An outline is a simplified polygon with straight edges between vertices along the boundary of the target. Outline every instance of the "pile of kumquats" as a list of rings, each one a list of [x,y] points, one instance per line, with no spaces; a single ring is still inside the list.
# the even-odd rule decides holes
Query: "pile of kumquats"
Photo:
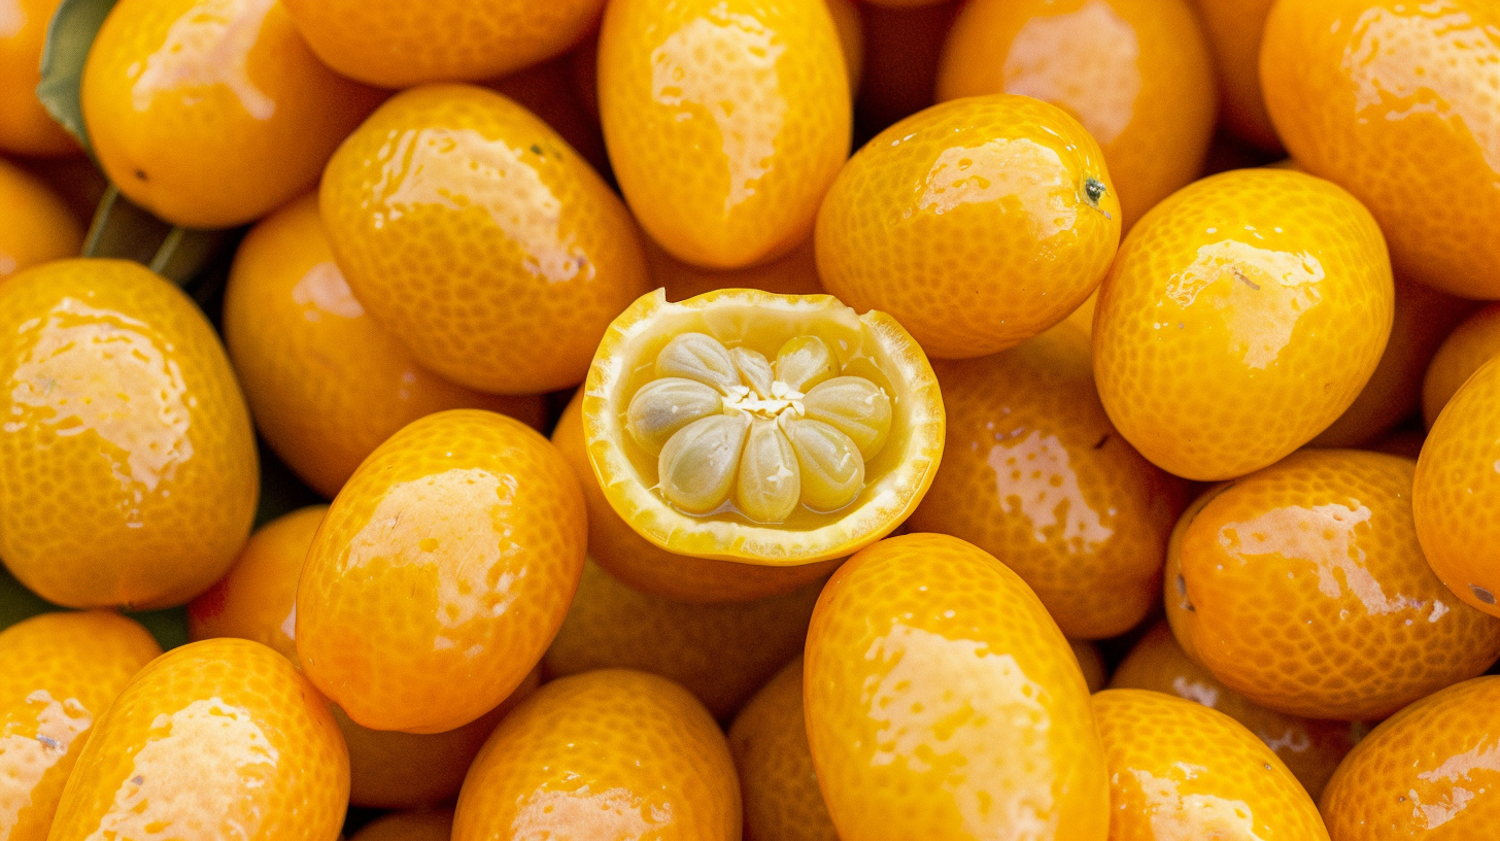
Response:
[[[1500,250],[1500,0],[0,0],[0,841],[1493,841],[1500,837]]]

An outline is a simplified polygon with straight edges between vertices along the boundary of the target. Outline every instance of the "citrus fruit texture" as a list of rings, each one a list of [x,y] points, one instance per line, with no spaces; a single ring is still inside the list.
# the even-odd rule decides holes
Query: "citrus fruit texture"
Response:
[[[261,644],[235,638],[190,643],[161,656],[136,675],[99,719],[65,787],[49,841],[84,841],[88,839],[168,837],[191,841],[237,838],[249,840],[336,838],[346,810],[348,787],[347,750],[322,697],[286,658]]]
[[[49,114],[37,97],[36,88],[41,79],[40,64],[49,23],[61,0],[8,0],[0,14],[0,152],[24,155],[66,155],[77,151],[77,143]]]
[[[0,284],[15,273],[38,263],[77,255],[82,244],[83,230],[63,200],[41,180],[6,160],[0,158]]]
[[[134,674],[162,652],[160,647],[140,624],[107,610],[76,613],[43,613],[0,631],[0,756],[0,836],[10,841],[46,841],[65,784],[94,726]]]
[[[201,311],[177,287],[133,262],[75,258],[34,267],[0,284],[0,384],[0,414],[7,418],[0,435],[0,557],[23,584],[51,602],[70,607],[128,606],[137,609],[179,605],[206,589],[226,571],[248,535],[258,496],[257,456],[249,415],[222,345]]]
[[[979,0],[963,5],[945,44],[936,87],[938,101],[1002,92],[1029,96],[1064,108],[1097,140],[1120,202],[1123,230],[1128,230],[1150,207],[1200,175],[1214,128],[1217,104],[1213,65],[1203,33],[1188,0]]]
[[[596,344],[611,320],[648,287],[639,236],[625,206],[592,169],[552,128],[509,98],[478,86],[443,84],[411,88],[391,98],[345,141],[329,162],[320,189],[320,211],[335,258],[355,296],[374,321],[408,349],[418,363],[449,380],[482,391],[515,394],[537,393],[573,386],[583,379]],[[421,296],[424,306],[409,306],[413,295]]]
[[[302,666],[314,683],[356,722],[372,729],[434,734],[460,727],[492,710],[522,683],[559,629],[581,573],[587,530],[583,497],[575,476],[551,443],[518,421],[481,410],[450,410],[415,421],[390,438],[365,461],[335,499],[308,552],[297,590],[296,643]]]
[[[756,693],[735,718],[727,734],[739,776],[744,806],[744,837],[750,841],[839,841],[820,790],[808,742],[803,706],[803,658],[799,655]]]
[[[312,186],[335,148],[385,96],[333,73],[317,60],[295,29],[286,8],[275,0],[122,0],[113,7],[89,50],[82,81],[82,110],[93,152],[111,181],[131,200],[173,224],[198,228],[230,227],[253,221]]]
[[[1500,354],[1500,305],[1491,304],[1474,313],[1449,332],[1432,358],[1423,378],[1421,400],[1423,418],[1427,428],[1431,429],[1443,409],[1466,381],[1481,367],[1493,357]]]
[[[844,841],[923,838],[965,839],[1026,838],[1105,839],[1110,818],[1109,783],[1085,681],[1073,652],[1040,601],[1017,575],[979,548],[947,535],[912,534],[887,539],[860,552],[842,566],[822,593],[809,628],[804,669],[804,697],[807,731],[818,780],[838,835]]]
[[[1097,142],[1062,109],[1024,96],[999,94],[952,101],[920,112],[884,130],[861,149],[839,173],[820,210],[816,230],[817,261],[824,288],[858,310],[878,309],[894,316],[933,357],[962,358],[985,355],[1010,347],[1062,320],[1083,302],[1104,277],[1120,239],[1120,203]]]
[[[724,735],[705,709],[682,687],[664,678],[628,670],[604,669],[559,679],[546,684],[501,723],[475,761],[459,798],[453,832],[453,841],[479,841],[496,837],[582,838],[582,826],[590,838],[651,838],[663,841],[732,841],[741,837],[741,804],[734,765]]]
[[[686,262],[713,268],[737,268],[780,256],[808,236],[820,201],[848,154],[851,128],[849,81],[837,29],[825,3],[808,0],[616,0],[607,5],[600,34],[598,72],[600,112],[609,155],[624,196],[645,231],[670,254]]]
[[[316,196],[309,194],[293,201],[256,225],[238,248],[225,293],[223,325],[225,341],[260,434],[299,477],[325,497],[333,497],[367,455],[404,425],[434,412],[456,408],[479,408],[505,413],[539,429],[547,411],[541,397],[505,397],[483,394],[447,381],[419,366],[407,350],[374,322],[354,296],[332,256],[319,216]]]
[[[1487,0],[1459,0],[1414,4],[1398,0],[1331,0],[1313,3],[1282,1],[1273,6],[1265,25],[1260,62],[1261,80],[1269,113],[1286,148],[1307,171],[1344,186],[1371,210],[1389,239],[1393,263],[1403,275],[1467,298],[1500,299],[1500,238],[1494,235],[1493,219],[1500,213],[1500,8]]]
[[[830,296],[779,296],[752,290],[724,290],[672,304],[660,290],[639,299],[612,324],[597,352],[586,383],[582,410],[589,457],[605,496],[620,517],[651,542],[675,554],[789,567],[845,556],[889,533],[917,506],[941,458],[943,413],[936,380],[922,350],[893,318],[874,311],[859,315]]]
[[[1306,450],[1218,490],[1186,523],[1176,550],[1180,580],[1167,582],[1169,600],[1176,588],[1187,607],[1174,627],[1186,650],[1228,686],[1260,705],[1293,715],[1347,720],[1380,718],[1443,687],[1482,673],[1500,656],[1500,620],[1466,604],[1434,575],[1418,542],[1412,504],[1415,465],[1409,459],[1356,450]]]
[[[1101,401],[1117,429],[1148,459],[1176,475],[1202,482],[1237,477],[1271,464],[1312,439],[1348,408],[1373,373],[1387,342],[1393,315],[1394,287],[1382,232],[1358,201],[1334,184],[1295,171],[1257,169],[1226,172],[1197,181],[1160,203],[1132,229],[1100,290],[1093,332],[1094,365]]]

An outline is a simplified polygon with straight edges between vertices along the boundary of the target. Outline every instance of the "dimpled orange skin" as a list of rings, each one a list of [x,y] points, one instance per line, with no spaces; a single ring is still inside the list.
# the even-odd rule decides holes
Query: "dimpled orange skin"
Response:
[[[0,417],[0,464],[0,558],[27,587],[55,604],[73,607],[123,606],[144,609],[184,603],[223,575],[248,537],[258,498],[257,456],[249,415],[222,346],[201,311],[179,289],[133,262],[81,258],[52,262],[24,271],[0,285]]]
[[[937,100],[1004,92],[1032,96],[1063,108],[1097,139],[1120,200],[1123,230],[1128,230],[1147,209],[1200,175],[1217,118],[1214,69],[1205,38],[1187,0],[977,0],[964,6],[949,34],[937,80]]]
[[[82,244],[83,230],[63,200],[38,178],[6,160],[0,158],[0,283],[18,271],[43,262],[77,255]]]
[[[607,5],[600,36],[598,74],[599,102],[606,142],[617,179],[635,217],[656,242],[679,260],[712,268],[738,268],[779,256],[809,235],[821,200],[847,157],[851,131],[850,90],[838,33],[825,3],[806,0],[616,0]]]
[[[353,295],[335,263],[319,217],[316,195],[308,194],[281,209],[257,225],[239,246],[225,293],[223,324],[226,344],[261,434],[287,465],[320,494],[331,498],[373,449],[408,423],[431,413],[454,408],[481,408],[508,414],[538,429],[545,422],[546,408],[542,397],[496,397],[455,385],[420,367],[406,350],[373,321]]]
[[[349,779],[347,750],[323,698],[286,658],[261,644],[235,638],[190,643],[161,656],[137,674],[96,724],[63,793],[49,841],[85,841],[92,838],[141,839],[155,837],[200,841],[234,838],[246,841],[319,840],[337,837],[346,810]]]
[[[454,815],[452,809],[438,809],[428,811],[392,813],[372,821],[352,837],[349,841],[449,841]]]
[[[1500,8],[1488,0],[1446,0],[1414,4],[1403,0],[1330,0],[1314,3],[1284,1],[1273,6],[1263,36],[1260,71],[1268,109],[1286,148],[1308,171],[1341,184],[1368,206],[1389,238],[1393,264],[1414,279],[1467,298],[1500,298],[1500,237],[1495,237],[1493,221],[1500,212]]]
[[[1500,504],[1500,428],[1494,408],[1500,404],[1500,366],[1492,359],[1477,370],[1454,395],[1433,425],[1424,444],[1416,471],[1413,504],[1417,535],[1433,572],[1465,603],[1500,618],[1500,565],[1495,564],[1495,546],[1499,529],[1495,512]]]
[[[122,0],[112,9],[90,50],[82,81],[82,111],[94,152],[108,177],[128,198],[173,224],[199,228],[231,227],[257,219],[313,185],[336,146],[376,106],[384,94],[338,76],[319,63],[294,28],[286,9],[277,0]]]
[[[766,566],[678,555],[649,543],[616,513],[601,489],[588,458],[581,411],[583,390],[579,390],[565,409],[554,430],[552,440],[572,468],[583,489],[588,514],[589,556],[615,579],[640,593],[677,602],[694,603],[744,602],[790,592],[831,572],[843,559],[785,567]]]
[[[1093,359],[1100,397],[1114,425],[1148,460],[1181,477],[1208,482],[1244,475],[1279,460],[1318,434],[1348,408],[1374,372],[1387,341],[1393,316],[1394,286],[1381,232],[1368,212],[1342,188],[1302,173],[1272,169],[1234,170],[1195,182],[1159,204],[1131,231],[1100,290],[1093,331]]]
[[[817,262],[824,287],[856,310],[879,309],[895,317],[933,357],[962,358],[986,355],[1013,346],[1062,320],[1086,299],[1104,276],[1119,240],[1121,212],[1098,145],[1077,122],[1057,107],[1026,97],[1001,94],[952,101],[929,108],[886,129],[858,152],[841,172],[819,212],[816,235]]]
[[[1109,802],[1103,751],[1088,703],[1088,690],[1074,653],[1039,601],[1019,577],[979,548],[946,535],[914,534],[887,539],[859,552],[839,570],[824,590],[810,625],[806,650],[804,699],[810,745],[824,797],[842,841],[925,838],[1103,841],[1107,833]]]
[[[297,592],[296,640],[302,665],[315,684],[358,723],[373,729],[435,734],[465,725],[497,706],[524,680],[560,627],[581,573],[587,530],[582,492],[566,461],[546,439],[513,419],[480,410],[451,410],[411,423],[374,452],[338,494],[308,553]]]
[[[1474,311],[1476,304],[1399,276],[1395,280],[1394,314],[1390,338],[1374,372],[1356,399],[1343,414],[1308,444],[1314,447],[1367,447],[1416,411],[1420,402],[1423,377],[1446,336],[1467,316]]]
[[[1148,690],[1109,689],[1091,699],[1108,762],[1111,786],[1111,841],[1190,841],[1194,839],[1248,839],[1310,841],[1329,838],[1315,803],[1284,764],[1259,738],[1229,716],[1193,702]]]
[[[1317,798],[1342,759],[1368,729],[1363,723],[1313,719],[1286,715],[1257,705],[1227,687],[1205,668],[1193,662],[1177,643],[1168,624],[1163,620],[1146,633],[1118,666],[1109,684],[1110,689],[1139,689],[1160,692],[1197,702],[1227,715],[1246,727],[1266,744],[1299,780],[1312,798]]]
[[[78,144],[47,112],[37,97],[36,88],[41,79],[39,68],[49,22],[61,0],[0,0],[0,151],[24,155],[64,155],[77,152]]]
[[[597,114],[589,110],[575,84],[572,55],[565,55],[556,59],[511,73],[499,79],[486,81],[480,84],[512,99],[548,124],[577,152],[581,154],[597,172],[607,172],[610,167]]]
[[[0,836],[12,841],[45,841],[62,791],[94,723],[135,674],[162,651],[142,625],[112,612],[94,611],[83,613],[47,613],[27,619],[0,632],[0,728]]]
[[[501,723],[473,764],[458,802],[452,841],[478,841],[495,838],[544,838],[553,841],[590,841],[603,838],[648,838],[654,841],[737,841],[741,836],[741,803],[735,768],[723,733],[700,703],[682,687],[664,678],[628,670],[608,669],[558,679],[541,688]]]
[[[352,134],[330,161],[321,186],[320,208],[329,242],[351,289],[374,320],[408,348],[419,363],[454,382],[491,393],[526,394],[560,389],[582,381],[596,346],[612,319],[649,288],[639,235],[622,201],[553,129],[508,98],[487,89],[464,85],[432,85],[407,90],[393,97]],[[423,306],[410,306],[414,295],[422,296]]]
[[[1491,304],[1476,312],[1449,333],[1431,359],[1423,380],[1421,398],[1423,419],[1427,428],[1431,429],[1442,410],[1474,372],[1500,353],[1500,304]]]
[[[1227,129],[1240,139],[1270,153],[1281,151],[1281,144],[1266,108],[1260,80],[1259,61],[1262,35],[1266,18],[1275,0],[1192,0],[1214,56],[1219,82],[1221,119]]]
[[[676,602],[634,591],[592,562],[586,566],[570,611],[541,664],[549,678],[605,668],[629,668],[668,677],[694,693],[717,719],[728,719],[745,701],[803,647],[808,623],[823,583],[818,580],[792,592],[748,602],[707,605]]]
[[[1369,841],[1393,839],[1421,839],[1425,841],[1461,841],[1489,837],[1500,822],[1500,765],[1495,762],[1496,733],[1500,731],[1500,676],[1484,676],[1449,687],[1410,705],[1383,722],[1350,753],[1326,789],[1319,805],[1333,841]]]
[[[944,460],[930,490],[908,522],[912,530],[950,534],[967,540],[999,558],[1029,583],[1066,636],[1093,640],[1118,635],[1137,625],[1158,601],[1167,540],[1184,502],[1181,483],[1140,456],[1113,428],[1096,395],[1087,333],[1064,324],[1019,346],[986,358],[935,362],[948,421]]]
[[[1238,480],[1209,500],[1186,527],[1178,549],[1188,610],[1174,629],[1191,637],[1190,651],[1226,685],[1261,705],[1293,715],[1347,720],[1380,718],[1429,693],[1484,672],[1500,655],[1500,621],[1459,601],[1427,567],[1412,519],[1411,492],[1415,465],[1407,458],[1354,450],[1304,450],[1263,471]]]
[[[497,77],[561,54],[578,42],[595,23],[605,0],[563,0],[541,3],[525,0],[437,0],[418,4],[390,0],[283,0],[298,28],[318,57],[335,71],[368,84],[397,89],[435,81],[472,81]]]
[[[744,841],[839,841],[820,790],[808,743],[803,710],[803,658],[798,656],[765,685],[741,710],[729,730],[729,742],[739,775],[744,806]]]
[[[681,301],[720,289],[747,288],[787,295],[803,295],[826,294],[818,278],[813,241],[811,235],[791,251],[773,261],[740,269],[724,270],[705,269],[677,260],[652,242],[645,244],[653,284],[665,288],[668,301]]]
[[[219,637],[237,637],[267,644],[300,668],[295,639],[295,601],[303,562],[329,506],[321,505],[300,509],[273,520],[255,533],[228,575],[188,606],[188,635],[194,641]],[[372,730],[355,723],[335,704],[329,707],[348,747],[350,766],[350,800],[354,805],[394,809],[430,806],[451,800],[457,793],[469,765],[500,718],[540,683],[540,670],[533,670],[516,690],[494,710],[455,730],[427,735]]]

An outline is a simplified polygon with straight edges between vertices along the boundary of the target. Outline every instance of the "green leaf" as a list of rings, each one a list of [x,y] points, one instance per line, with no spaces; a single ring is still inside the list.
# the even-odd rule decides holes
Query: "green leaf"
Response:
[[[138,262],[179,285],[186,285],[211,263],[223,245],[233,239],[231,231],[193,229],[174,226],[157,218],[125,197],[112,183],[101,200],[85,240],[82,254],[86,257],[129,259]]]
[[[41,61],[42,78],[37,87],[37,96],[50,114],[87,149],[91,149],[81,110],[81,79],[88,54],[97,32],[117,0],[62,0],[50,23]]]

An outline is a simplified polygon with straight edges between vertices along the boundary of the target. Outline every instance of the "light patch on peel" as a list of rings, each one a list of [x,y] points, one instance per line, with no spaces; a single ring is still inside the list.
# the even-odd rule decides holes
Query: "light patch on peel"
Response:
[[[262,826],[268,816],[254,796],[225,797],[226,792],[272,791],[277,783],[281,755],[249,711],[215,698],[196,700],[172,714],[160,714],[153,720],[145,741],[134,757],[132,769],[118,787],[113,800],[85,841],[106,841],[212,837],[226,841],[242,841],[262,837]],[[210,826],[203,825],[205,817],[214,820]]]
[[[871,766],[901,765],[920,777],[920,786],[945,792],[971,838],[993,837],[994,827],[1006,827],[1006,838],[1031,841],[1056,837],[1059,809],[1050,786],[1030,784],[1030,780],[1049,780],[1062,769],[1055,768],[1049,744],[1051,725],[1046,689],[1028,677],[1011,654],[991,649],[985,642],[957,639],[897,623],[870,646],[864,658],[884,667],[864,681],[861,701],[868,719],[876,725]],[[930,678],[937,673],[952,679],[938,684]]]
[[[292,298],[303,310],[303,317],[308,321],[317,322],[326,314],[345,319],[357,319],[364,315],[363,307],[354,296],[344,277],[334,262],[326,261],[311,266],[292,289]]]
[[[1220,698],[1221,693],[1218,688],[1198,681],[1194,681],[1180,675],[1173,678],[1172,687],[1174,693],[1183,698],[1194,701],[1204,706],[1215,708]]]
[[[1017,211],[1029,220],[1035,240],[1043,241],[1074,227],[1077,218],[1079,198],[1072,176],[1055,150],[1029,139],[996,138],[974,147],[949,147],[940,153],[925,177],[917,209],[941,215],[968,204],[997,203],[1009,211]]]
[[[1229,335],[1231,352],[1240,356],[1245,364],[1256,369],[1268,368],[1290,342],[1300,317],[1320,304],[1324,297],[1318,284],[1325,278],[1325,270],[1315,255],[1262,248],[1235,240],[1226,240],[1198,247],[1196,261],[1168,279],[1165,295],[1181,308],[1217,313]]]
[[[582,250],[563,229],[563,205],[527,158],[527,152],[471,129],[430,128],[402,132],[390,138],[378,152],[382,168],[368,200],[373,212],[373,226],[378,230],[428,206],[457,211],[473,208],[483,213],[522,254],[524,268],[547,282],[593,277],[595,269]]]
[[[1040,543],[1058,539],[1068,551],[1076,553],[1095,551],[1112,536],[1114,530],[1104,524],[1099,513],[1088,505],[1067,449],[1055,435],[1045,435],[1037,430],[1031,430],[1021,440],[1009,439],[996,444],[990,450],[987,461],[995,475],[997,493],[1006,514],[1023,516],[1032,526],[1033,539]]]
[[[275,101],[253,83],[248,72],[249,54],[258,42],[264,19],[277,0],[207,0],[194,5],[171,25],[162,46],[147,56],[143,66],[139,63],[132,64],[128,72],[136,78],[131,90],[134,109],[142,112],[149,111],[155,96],[180,94],[191,88],[223,86],[233,93],[250,116],[258,120],[270,120],[276,109]]]
[[[441,630],[433,641],[436,647],[447,651],[464,645],[464,629],[470,622],[506,615],[515,601],[526,568],[524,548],[515,541],[508,509],[515,504],[518,490],[512,476],[500,476],[479,468],[449,470],[394,485],[381,499],[365,526],[354,536],[342,557],[341,574],[375,565],[420,566],[424,586],[431,586],[438,602],[434,617]]]
[[[1145,769],[1129,769],[1142,801],[1138,807],[1127,811],[1146,816],[1151,829],[1151,837],[1159,841],[1200,841],[1207,838],[1236,839],[1240,841],[1268,841],[1257,830],[1254,815],[1248,803],[1208,794],[1182,792],[1182,785],[1203,774],[1208,769],[1177,762],[1168,769],[1166,776],[1158,776]]]
[[[3,430],[16,433],[30,424],[45,425],[58,437],[94,434],[107,446],[100,448],[100,456],[110,460],[114,477],[137,504],[174,476],[178,466],[188,461],[195,452],[189,435],[193,403],[171,348],[155,341],[144,323],[117,312],[94,308],[77,299],[64,298],[44,318],[24,324],[19,337],[26,351],[7,385],[14,405]],[[124,513],[131,522],[138,522],[138,509]]]
[[[1112,143],[1129,124],[1143,84],[1139,68],[1140,46],[1133,26],[1118,15],[1106,0],[1091,0],[1075,11],[1054,15],[1040,14],[1033,16],[1019,30],[1012,41],[1003,66],[1003,91],[1034,97],[1067,108],[1102,146]]]
[[[45,778],[71,750],[75,741],[87,732],[93,722],[93,715],[74,698],[58,700],[45,690],[36,690],[26,697],[20,709],[12,710],[0,724],[0,757],[5,768],[0,784],[0,838],[10,838],[12,830],[19,824],[22,813],[34,807],[32,795]]]
[[[1331,503],[1311,506],[1291,506],[1272,509],[1245,521],[1226,524],[1219,529],[1218,540],[1221,547],[1230,556],[1248,560],[1261,556],[1278,555],[1285,559],[1308,562],[1316,570],[1318,592],[1331,599],[1343,599],[1346,593],[1358,601],[1370,615],[1383,615],[1406,609],[1421,609],[1426,603],[1407,598],[1388,597],[1365,565],[1366,554],[1359,541],[1360,530],[1368,531],[1372,513],[1367,506]]]
[[[0,39],[10,38],[18,34],[28,21],[28,16],[26,10],[19,0],[0,0]],[[1,829],[4,824],[0,824]]]
[[[1417,773],[1417,778],[1431,787],[1426,803],[1416,790],[1408,790],[1408,799],[1413,803],[1413,815],[1421,821],[1424,829],[1433,830],[1457,818],[1474,798],[1496,784],[1496,778],[1476,779],[1475,772],[1487,772],[1500,775],[1500,743],[1491,737],[1463,753],[1449,757],[1434,769]]]
[[[777,139],[783,129],[787,106],[776,66],[786,47],[768,27],[751,15],[733,13],[721,2],[667,37],[652,53],[652,99],[659,104],[679,110],[678,122],[698,119],[704,114],[715,123],[722,140],[722,151],[729,182],[723,205],[726,213],[756,194],[755,186],[771,169]]]
[[[1492,55],[1500,43],[1500,33],[1476,21],[1470,13],[1451,4],[1413,4],[1405,10],[1394,10],[1377,6],[1365,10],[1355,22],[1341,61],[1343,74],[1353,83],[1357,116],[1371,122],[1397,121],[1422,113],[1463,125],[1470,132],[1478,151],[1492,171],[1500,176],[1500,109],[1493,108],[1494,96],[1481,93],[1484,79],[1494,86],[1497,74]],[[1412,44],[1422,42],[1433,42],[1433,56],[1440,50],[1443,59],[1422,62],[1419,72],[1413,73]]]
[[[520,841],[545,841],[552,838],[573,837],[600,839],[632,839],[654,837],[669,830],[675,819],[671,802],[651,802],[632,789],[612,788],[594,793],[586,784],[572,790],[544,789],[531,793],[519,807],[511,823],[508,837]]]

